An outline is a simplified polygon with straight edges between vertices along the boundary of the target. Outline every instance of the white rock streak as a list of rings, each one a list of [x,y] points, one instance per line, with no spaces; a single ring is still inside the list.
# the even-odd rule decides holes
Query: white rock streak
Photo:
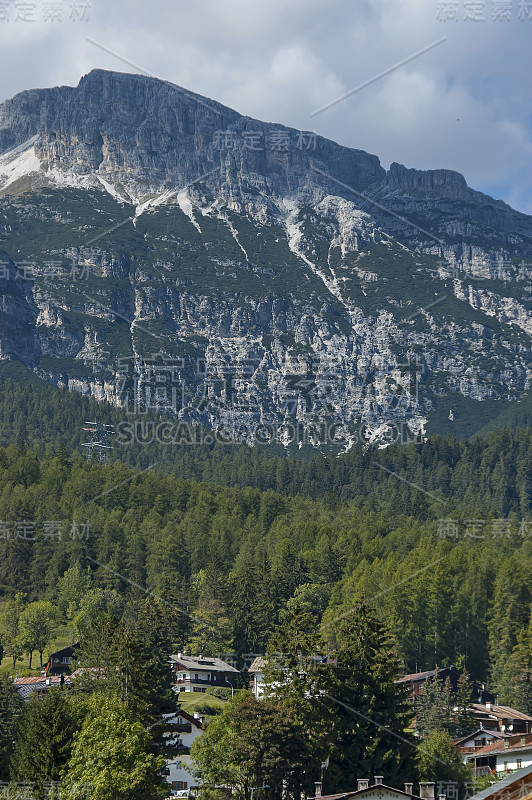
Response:
[[[183,188],[177,195],[177,200],[180,208],[186,216],[188,216],[192,223],[196,228],[201,235],[202,232],[200,226],[195,217],[193,208],[192,203],[189,197],[187,188]]]

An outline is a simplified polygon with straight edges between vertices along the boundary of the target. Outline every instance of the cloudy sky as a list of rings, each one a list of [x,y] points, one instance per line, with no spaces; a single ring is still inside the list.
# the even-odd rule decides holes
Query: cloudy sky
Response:
[[[150,73],[220,101],[249,116],[316,131],[343,144],[376,153],[386,168],[394,160],[414,168],[449,168],[461,171],[471,185],[532,214],[532,0],[262,0],[94,0],[90,3],[67,0],[0,0],[0,102],[27,88],[77,84],[81,76],[96,67],[129,72],[137,70],[90,42],[89,38]],[[432,48],[316,116],[312,112],[435,43]]]

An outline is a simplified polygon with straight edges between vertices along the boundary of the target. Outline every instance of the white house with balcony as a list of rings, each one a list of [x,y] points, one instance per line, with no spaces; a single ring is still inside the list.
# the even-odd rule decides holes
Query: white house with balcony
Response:
[[[518,734],[514,736],[506,737],[502,740],[493,742],[464,755],[464,760],[473,764],[476,776],[490,774],[500,776],[519,770],[532,767],[532,734]]]
[[[183,793],[197,788],[198,784],[191,771],[191,762],[190,749],[194,741],[203,732],[202,724],[197,714],[191,715],[179,709],[175,712],[162,715],[166,724],[164,735],[166,747],[172,751],[173,755],[166,760],[165,771],[165,777],[171,788],[171,796],[178,796]]]

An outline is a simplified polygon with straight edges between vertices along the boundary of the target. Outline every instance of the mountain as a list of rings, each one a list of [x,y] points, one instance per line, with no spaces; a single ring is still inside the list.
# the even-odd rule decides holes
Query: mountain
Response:
[[[163,411],[218,432],[220,439],[302,441],[345,448],[357,441],[385,444],[434,430],[470,434],[497,419],[521,419],[530,401],[532,317],[532,218],[468,187],[462,174],[447,170],[417,171],[394,163],[386,172],[375,155],[342,146],[309,132],[257,121],[172,84],[147,77],[94,70],[76,86],[23,92],[0,106],[0,281],[2,292],[0,358],[20,360],[41,379],[123,407],[125,420],[131,411]]]

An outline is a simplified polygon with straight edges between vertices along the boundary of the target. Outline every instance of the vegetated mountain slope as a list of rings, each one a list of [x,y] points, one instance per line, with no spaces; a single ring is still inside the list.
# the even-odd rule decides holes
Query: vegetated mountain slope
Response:
[[[4,273],[0,356],[19,359],[44,380],[120,405],[164,409],[252,444],[260,437],[318,446],[336,437],[339,450],[359,441],[391,441],[405,421],[410,432],[448,430],[468,435],[502,413],[510,422],[530,386],[532,319],[532,219],[470,188],[460,174],[444,170],[421,172],[393,164],[387,173],[376,156],[278,125],[254,121],[212,101],[155,79],[96,70],[83,78],[78,86],[25,92],[0,106],[0,149],[11,148],[0,157],[0,247]]]
[[[483,436],[459,441],[451,437],[431,436],[424,442],[378,451],[378,445],[362,448],[356,447],[339,456],[325,456],[312,448],[284,447],[278,444],[250,448],[243,444],[161,442],[152,434],[165,419],[148,414],[141,417],[144,437],[139,441],[117,437],[109,439],[113,447],[108,460],[140,469],[170,472],[181,477],[231,487],[252,487],[289,496],[299,495],[321,500],[334,508],[352,499],[371,510],[378,506],[391,514],[404,513],[420,520],[471,516],[463,507],[474,508],[477,518],[513,516],[522,520],[532,514],[532,428],[512,431],[508,428],[489,432]],[[6,447],[15,443],[19,450],[34,449],[41,454],[87,453],[83,444],[91,438],[83,429],[85,420],[114,425],[119,432],[123,422],[121,410],[107,403],[46,384],[15,362],[2,362],[0,366],[0,446]]]
[[[458,487],[447,504],[416,491],[421,500],[412,515],[409,494],[415,490],[388,475],[382,479],[390,490],[396,480],[398,503],[390,491],[365,503],[360,490],[354,499],[336,504],[251,488],[230,488],[191,481],[153,469],[140,474],[121,464],[91,465],[63,450],[57,456],[41,458],[21,447],[0,448],[0,511],[4,533],[0,542],[0,601],[23,590],[32,599],[56,599],[61,576],[77,562],[90,571],[93,586],[117,590],[125,597],[139,597],[139,586],[184,612],[178,649],[188,648],[195,621],[213,621],[213,638],[205,643],[212,653],[264,653],[273,628],[286,605],[300,604],[334,630],[335,620],[350,611],[361,592],[395,633],[407,672],[463,659],[475,678],[499,682],[513,648],[528,629],[531,609],[530,496],[514,497],[509,508],[500,502],[507,494],[498,468],[502,457],[507,477],[515,466],[522,491],[530,465],[530,432],[513,437],[499,435],[484,445],[435,443],[416,458],[414,448],[389,448],[383,457],[409,460],[417,466],[431,462],[433,478],[446,471],[451,484]],[[485,507],[477,486],[491,476],[495,479]],[[476,478],[466,499],[456,502],[463,479]],[[53,520],[59,534],[52,539],[45,535],[46,520]],[[72,524],[84,526],[85,536],[71,536]],[[15,537],[21,518],[28,535]],[[523,526],[519,502],[529,509]],[[250,455],[260,449],[241,448]],[[316,486],[320,469],[314,464]]]

